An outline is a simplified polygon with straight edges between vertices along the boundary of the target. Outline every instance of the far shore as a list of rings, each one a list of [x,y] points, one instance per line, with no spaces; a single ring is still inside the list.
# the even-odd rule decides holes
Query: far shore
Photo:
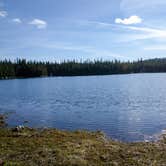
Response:
[[[126,73],[110,74],[99,74],[83,75],[67,75],[51,76],[47,76],[31,77],[12,77],[0,78],[0,82],[2,79],[2,81],[7,80],[17,80],[28,79],[32,79],[47,78],[62,78],[73,77],[71,78],[80,77],[93,77],[102,76],[100,77],[104,76],[102,77],[107,76],[119,76],[132,75],[147,74],[166,74],[166,72],[145,72],[141,73]]]

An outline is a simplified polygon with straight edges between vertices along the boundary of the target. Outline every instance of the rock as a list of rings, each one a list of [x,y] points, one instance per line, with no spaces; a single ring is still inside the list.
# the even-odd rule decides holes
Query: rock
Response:
[[[12,129],[13,132],[19,132],[25,128],[23,125],[20,125]]]

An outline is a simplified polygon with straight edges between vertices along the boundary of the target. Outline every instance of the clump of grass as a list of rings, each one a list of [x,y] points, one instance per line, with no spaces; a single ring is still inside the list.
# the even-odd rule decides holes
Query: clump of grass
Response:
[[[19,130],[15,130],[7,128],[0,128],[0,161],[3,161],[4,165],[12,165],[21,166],[38,165],[42,166],[49,165],[61,165],[68,166],[72,165],[79,166],[100,166],[104,165],[115,166],[147,166],[151,165],[158,166],[165,165],[166,161],[166,140],[163,136],[163,139],[157,142],[151,142],[147,143],[143,142],[137,143],[124,143],[106,139],[104,135],[100,132],[77,131],[73,132],[56,130],[57,129],[40,129],[22,128]]]

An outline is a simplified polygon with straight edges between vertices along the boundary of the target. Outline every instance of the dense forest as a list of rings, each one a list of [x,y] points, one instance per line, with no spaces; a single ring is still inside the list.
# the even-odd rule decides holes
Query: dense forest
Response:
[[[96,60],[92,61],[87,60],[82,62],[73,60],[74,61],[64,61],[60,63],[56,62],[43,62],[31,61],[27,61],[24,59],[17,59],[17,60],[13,62],[9,60],[1,60],[0,63],[0,79],[17,78],[39,77],[50,76],[74,76],[95,75],[103,75],[118,74],[139,73],[147,73],[162,72],[166,72],[166,58],[162,58],[164,59],[159,59],[141,60],[130,62],[122,62],[117,60],[111,61]]]

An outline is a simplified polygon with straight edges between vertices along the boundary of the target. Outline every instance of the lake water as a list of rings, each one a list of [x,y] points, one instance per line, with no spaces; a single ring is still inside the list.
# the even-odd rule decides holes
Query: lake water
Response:
[[[48,127],[69,130],[84,129],[93,130],[91,131],[101,130],[112,138],[125,141],[140,141],[153,139],[157,135],[161,133],[166,127],[166,74],[132,74],[130,75],[95,76],[83,77],[64,77],[46,78],[26,79],[4,80],[0,80],[0,113],[10,113],[8,120],[9,126],[14,126],[23,124],[32,127]],[[28,123],[24,124],[26,120]]]

